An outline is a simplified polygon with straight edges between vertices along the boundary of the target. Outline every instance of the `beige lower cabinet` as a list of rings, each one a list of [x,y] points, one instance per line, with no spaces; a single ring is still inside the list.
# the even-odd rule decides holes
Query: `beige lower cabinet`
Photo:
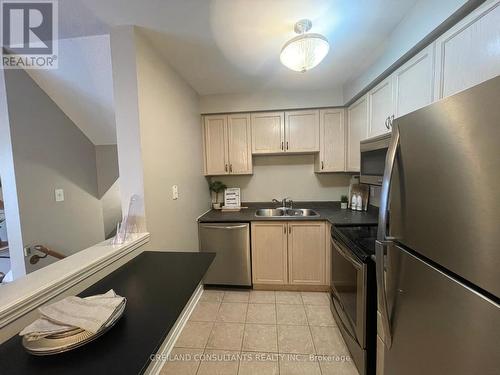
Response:
[[[325,223],[313,221],[307,222],[296,222],[288,222],[288,254],[289,272],[288,274],[289,284],[296,285],[326,285],[326,264]]]
[[[251,227],[252,253],[252,279],[254,284],[287,284],[288,280],[287,261],[287,234],[288,230],[286,222],[276,222],[252,222]]]
[[[327,279],[329,272],[328,267],[326,223],[319,221],[300,221],[278,222],[253,222],[251,227],[252,233],[252,266],[253,284],[263,284],[324,286],[329,284]]]

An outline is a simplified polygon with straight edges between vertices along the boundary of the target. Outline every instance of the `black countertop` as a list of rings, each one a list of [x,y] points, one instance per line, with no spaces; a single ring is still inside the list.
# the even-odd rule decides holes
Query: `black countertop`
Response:
[[[51,356],[43,357],[32,356],[23,350],[20,336],[15,336],[0,346],[0,374],[12,375],[19,374],[49,374],[53,375],[64,374],[107,374],[141,374],[150,363],[150,356],[157,352],[195,290],[216,255],[209,253],[144,252],[81,293],[81,297],[104,293],[110,289],[114,289],[116,293],[127,298],[127,305],[124,315],[111,330],[93,342],[72,351]]]
[[[312,220],[329,221],[331,224],[339,226],[348,225],[376,225],[378,222],[378,208],[373,206],[369,206],[368,211],[353,211],[349,209],[344,210],[340,208],[340,202],[294,202],[293,206],[296,208],[311,208],[318,212],[319,216],[301,217],[258,217],[254,215],[258,208],[268,208],[277,207],[277,205],[272,203],[267,202],[257,203],[254,202],[250,203],[242,203],[242,206],[249,207],[238,212],[221,212],[221,210],[212,210],[200,217],[198,221],[203,223],[220,222],[240,222],[263,221],[279,221]]]

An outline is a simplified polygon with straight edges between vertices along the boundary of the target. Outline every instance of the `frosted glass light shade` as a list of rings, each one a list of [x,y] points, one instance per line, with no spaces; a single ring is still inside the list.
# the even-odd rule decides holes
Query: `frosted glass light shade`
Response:
[[[323,36],[319,34],[303,34],[296,37],[287,42],[282,49],[280,56],[281,63],[293,71],[304,72],[313,68],[316,66],[325,58],[329,51],[329,44],[327,39]]]

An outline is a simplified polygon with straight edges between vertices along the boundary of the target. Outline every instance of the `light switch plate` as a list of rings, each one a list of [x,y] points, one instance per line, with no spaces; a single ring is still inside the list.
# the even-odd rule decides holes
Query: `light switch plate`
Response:
[[[64,190],[62,189],[55,189],[55,201],[57,202],[61,202],[65,200],[64,195]]]
[[[173,185],[172,188],[172,198],[173,200],[177,200],[178,198],[178,187],[177,185]]]

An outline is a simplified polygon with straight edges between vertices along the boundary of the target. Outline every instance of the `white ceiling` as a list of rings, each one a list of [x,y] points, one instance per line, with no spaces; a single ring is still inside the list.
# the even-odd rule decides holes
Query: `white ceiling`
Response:
[[[50,70],[31,70],[27,71],[36,82],[95,145],[116,144],[116,129],[114,113],[113,87],[109,35],[94,36],[59,40],[59,52],[58,69]]]
[[[313,90],[339,87],[352,78],[357,76],[378,56],[378,52],[390,33],[414,4],[417,0],[167,0],[60,0],[60,20],[59,31],[62,38],[109,32],[111,26],[133,24],[146,28],[145,33],[154,45],[159,48],[174,68],[201,95],[289,89],[296,90]],[[323,33],[329,40],[332,47],[328,56],[317,68],[304,74],[291,71],[281,65],[279,58],[281,48],[286,41],[294,36],[293,24],[301,18],[310,18],[313,22],[312,32]]]
[[[362,73],[379,56],[389,35],[418,0],[102,0],[59,0],[59,68],[55,70],[33,70],[29,72],[37,82],[94,144],[99,145],[116,143],[111,63],[108,32],[115,25],[136,25],[141,27],[144,35],[157,47],[174,68],[200,95],[257,93],[285,90],[306,91],[339,89],[348,81]],[[279,57],[281,48],[287,40],[294,36],[293,24],[304,17],[313,20],[312,32],[324,34],[331,43],[330,53],[318,67],[304,74],[291,71],[280,64]]]

